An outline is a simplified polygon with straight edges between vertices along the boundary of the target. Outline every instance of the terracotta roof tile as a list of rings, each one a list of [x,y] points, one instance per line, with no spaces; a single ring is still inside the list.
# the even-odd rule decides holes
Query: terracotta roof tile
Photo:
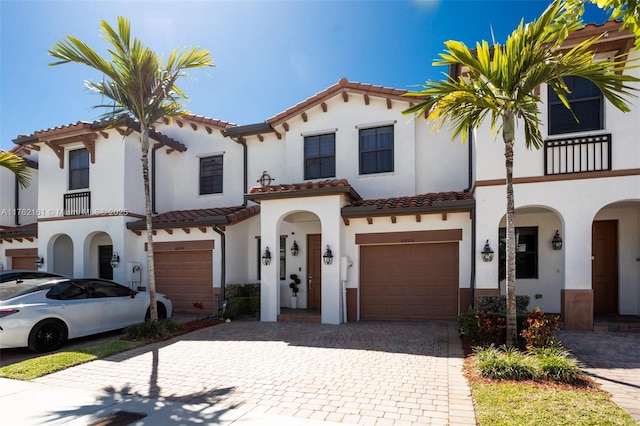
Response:
[[[170,211],[154,216],[152,219],[153,228],[157,228],[161,229],[168,228],[196,227],[200,226],[221,225],[231,225],[258,214],[260,210],[260,206],[241,206],[214,208],[183,210]],[[137,230],[146,228],[146,220],[139,220],[127,223],[127,229]]]
[[[402,98],[408,92],[405,90],[373,85],[366,83],[351,82],[342,77],[337,83],[290,108],[268,119],[267,122],[274,126],[280,124],[293,116],[301,113],[331,97],[343,92],[367,94],[398,99],[409,103],[417,98]]]
[[[333,180],[315,181],[310,181],[302,183],[285,184],[265,186],[257,186],[250,189],[249,194],[244,198],[258,202],[263,199],[292,198],[308,196],[312,196],[338,194],[345,194],[353,202],[361,199],[360,195],[354,190],[346,179],[331,179]]]
[[[187,120],[192,121],[196,123],[200,123],[204,125],[208,125],[224,130],[228,127],[233,126],[238,126],[234,123],[212,118],[199,115],[188,114],[181,118]]]
[[[359,200],[343,208],[342,212],[344,217],[354,217],[372,215],[397,214],[401,214],[405,213],[410,214],[414,211],[442,210],[443,209],[452,211],[457,209],[466,210],[476,203],[471,193],[466,191],[450,191],[448,192],[440,192],[398,197],[377,199]]]
[[[30,224],[12,227],[0,227],[0,239],[18,238],[25,237],[30,237],[35,238],[38,234],[38,223],[32,223]]]

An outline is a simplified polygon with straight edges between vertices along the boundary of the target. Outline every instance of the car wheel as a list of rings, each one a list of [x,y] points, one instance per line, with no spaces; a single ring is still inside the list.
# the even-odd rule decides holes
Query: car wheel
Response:
[[[66,325],[61,321],[54,319],[46,319],[37,323],[32,329],[29,335],[28,342],[28,346],[30,350],[38,352],[48,352],[53,351],[61,347],[67,339],[68,333]]]
[[[158,320],[166,319],[167,317],[166,307],[161,302],[157,302],[157,306]],[[148,308],[146,312],[145,318],[145,322],[148,322],[150,319],[150,308]]]

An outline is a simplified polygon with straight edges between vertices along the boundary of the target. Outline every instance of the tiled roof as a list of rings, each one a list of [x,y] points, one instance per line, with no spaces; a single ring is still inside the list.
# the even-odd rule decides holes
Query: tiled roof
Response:
[[[37,237],[38,233],[38,227],[37,223],[32,223],[30,224],[12,227],[0,227],[0,240],[4,239],[19,238],[26,238],[28,237],[33,238]]]
[[[361,200],[360,196],[350,185],[346,179],[332,179],[334,180],[312,181],[301,183],[285,184],[265,186],[258,186],[251,188],[249,194],[244,197],[250,200],[257,201],[264,199],[271,199],[308,196],[326,195],[342,193],[346,194],[352,201]]]
[[[170,211],[157,215],[152,218],[152,225],[154,229],[180,228],[189,227],[196,227],[216,225],[232,225],[243,220],[251,217],[259,213],[261,207],[255,206],[241,206],[184,210]],[[141,230],[146,228],[146,220],[141,220],[129,222],[126,225],[129,230]]]
[[[178,117],[178,119],[182,119],[194,122],[195,123],[200,123],[207,126],[211,126],[220,129],[224,130],[228,127],[232,126],[236,126],[237,124],[217,119],[215,119],[199,115],[189,114],[182,117]]]
[[[15,144],[28,144],[80,135],[93,133],[106,128],[112,123],[104,120],[91,123],[83,121],[79,121],[75,123],[37,131],[30,135],[21,135],[17,138],[13,140]],[[180,152],[186,151],[186,146],[180,142],[157,131],[151,129],[149,133],[150,138]],[[122,120],[121,126],[129,126],[136,131],[140,133],[140,127],[139,123],[128,120]]]
[[[342,208],[342,217],[359,217],[372,215],[407,214],[412,214],[418,211],[442,211],[467,210],[475,205],[475,201],[471,193],[466,191],[450,191],[407,196],[380,199],[360,200]]]
[[[282,123],[293,116],[297,115],[322,102],[340,93],[357,93],[388,98],[392,98],[410,103],[417,98],[402,97],[408,92],[404,90],[356,82],[349,82],[346,78],[342,78],[337,83],[288,109],[268,119],[267,122],[274,126]]]

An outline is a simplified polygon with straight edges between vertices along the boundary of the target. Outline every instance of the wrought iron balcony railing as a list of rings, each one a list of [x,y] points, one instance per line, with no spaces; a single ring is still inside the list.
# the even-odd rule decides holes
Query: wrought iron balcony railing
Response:
[[[83,192],[79,192],[64,194],[64,216],[91,215],[91,202],[90,191],[85,191]]]
[[[601,134],[599,135],[593,135],[549,140],[545,141],[544,153],[545,171],[545,175],[551,175],[580,173],[598,171],[611,170],[612,142],[611,134]]]

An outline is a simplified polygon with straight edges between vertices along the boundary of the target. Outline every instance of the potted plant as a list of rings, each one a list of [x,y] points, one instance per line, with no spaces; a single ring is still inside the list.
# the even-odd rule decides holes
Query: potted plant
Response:
[[[291,282],[289,285],[292,290],[293,294],[291,298],[291,308],[296,310],[297,306],[297,294],[299,290],[299,286],[301,282],[297,275],[295,274],[291,274],[290,276]]]

